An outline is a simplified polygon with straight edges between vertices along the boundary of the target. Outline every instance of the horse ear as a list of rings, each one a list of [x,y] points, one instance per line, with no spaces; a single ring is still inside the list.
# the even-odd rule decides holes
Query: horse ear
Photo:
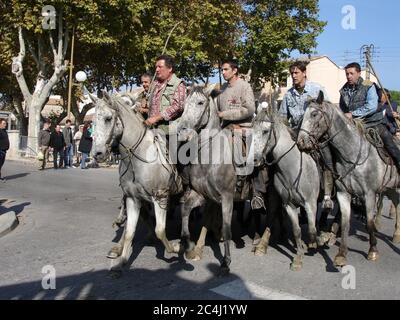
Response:
[[[114,104],[114,100],[113,100],[112,96],[109,95],[107,91],[104,90],[103,93],[103,99],[107,104],[110,108],[116,110],[116,108]]]
[[[317,100],[317,102],[319,105],[323,105],[322,104],[324,101],[324,94],[322,90],[320,90]]]
[[[93,101],[96,105],[99,100],[99,98],[90,93],[89,92],[89,96],[92,101]]]

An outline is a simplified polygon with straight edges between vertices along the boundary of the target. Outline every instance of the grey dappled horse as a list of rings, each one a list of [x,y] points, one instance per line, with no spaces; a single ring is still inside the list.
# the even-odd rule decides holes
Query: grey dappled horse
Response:
[[[220,122],[217,111],[216,99],[209,95],[212,88],[205,89],[201,87],[195,87],[186,99],[184,111],[177,126],[177,131],[181,140],[186,140],[190,137],[191,141],[195,141],[195,149],[198,153],[197,161],[192,162],[188,168],[191,190],[190,195],[182,208],[182,237],[189,259],[201,259],[203,249],[208,226],[206,223],[202,229],[201,234],[196,246],[191,242],[188,224],[191,210],[205,204],[207,199],[222,205],[222,234],[225,252],[221,268],[221,273],[227,273],[231,262],[230,247],[232,214],[234,201],[241,201],[252,198],[250,193],[245,199],[235,199],[235,194],[237,174],[233,163],[232,146],[232,133],[230,129],[221,129]],[[255,252],[260,255],[265,253],[271,232],[267,228]]]
[[[273,162],[269,164],[274,165],[276,169],[274,175],[274,184],[283,201],[283,205],[287,212],[291,221],[297,248],[297,253],[291,265],[292,270],[297,271],[302,268],[302,262],[304,254],[303,243],[301,239],[301,230],[298,217],[297,208],[303,207],[307,213],[309,237],[310,239],[309,248],[317,249],[316,237],[317,233],[315,225],[320,187],[320,179],[318,169],[316,163],[310,155],[300,152],[287,127],[281,120],[278,115],[273,114],[272,109],[261,109],[258,114],[253,123],[253,137],[250,154],[254,156],[255,165],[259,165],[268,155],[272,156]]]
[[[159,144],[154,142],[157,138],[153,131],[148,129],[144,126],[142,116],[131,108],[131,104],[122,97],[116,96],[111,97],[106,92],[103,99],[92,97],[96,105],[96,123],[94,137],[93,152],[98,162],[105,161],[109,155],[111,142],[115,135],[115,128],[118,117],[123,127],[120,143],[121,160],[119,170],[121,187],[126,198],[127,219],[123,239],[123,247],[120,261],[115,268],[118,269],[128,261],[132,248],[132,242],[136,228],[142,202],[148,202],[153,203],[155,212],[156,222],[155,233],[162,242],[169,253],[179,253],[179,244],[169,242],[165,235],[167,209],[170,195],[181,192],[181,187],[176,182],[175,171],[166,160]]]
[[[356,196],[365,203],[367,219],[367,228],[370,238],[370,247],[367,259],[374,261],[378,259],[377,240],[375,235],[374,212],[376,196],[383,192],[388,195],[396,207],[397,211],[397,222],[393,242],[400,242],[400,211],[398,186],[400,180],[395,166],[389,166],[381,159],[376,149],[366,138],[364,133],[360,132],[352,122],[348,120],[340,109],[332,103],[325,102],[322,91],[317,99],[310,101],[306,110],[298,138],[298,144],[301,150],[309,150],[318,148],[319,140],[323,137],[328,140],[324,142],[330,144],[336,172],[338,177],[335,181],[337,189],[337,197],[342,215],[341,222],[342,233],[339,251],[334,261],[336,266],[343,266],[347,264],[346,256],[348,251],[347,246],[348,233],[350,225],[351,197]]]

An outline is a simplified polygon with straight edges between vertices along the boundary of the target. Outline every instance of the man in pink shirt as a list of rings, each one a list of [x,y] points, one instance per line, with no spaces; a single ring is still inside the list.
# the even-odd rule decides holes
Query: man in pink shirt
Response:
[[[156,127],[163,130],[168,135],[168,122],[177,119],[182,114],[186,97],[186,87],[183,81],[175,75],[175,65],[174,60],[171,56],[163,55],[156,59],[156,79],[150,89],[149,104],[149,117],[145,122],[146,125]]]

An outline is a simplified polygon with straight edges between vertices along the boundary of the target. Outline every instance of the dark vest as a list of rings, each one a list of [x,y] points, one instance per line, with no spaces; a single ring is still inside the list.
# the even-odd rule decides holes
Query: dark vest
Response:
[[[374,86],[373,82],[368,81],[364,81],[363,78],[360,78],[353,92],[350,86],[346,83],[340,91],[341,97],[341,101],[340,106],[343,112],[352,112],[356,110],[361,106],[365,105],[367,101],[368,92],[370,88]],[[383,122],[384,118],[382,112],[376,112],[369,115],[364,118],[364,122],[369,126],[373,126]]]

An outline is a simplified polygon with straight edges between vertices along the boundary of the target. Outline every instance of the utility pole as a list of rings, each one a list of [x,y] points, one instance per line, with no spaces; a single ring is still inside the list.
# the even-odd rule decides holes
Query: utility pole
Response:
[[[363,45],[360,50],[361,55],[364,59],[365,56],[366,77],[366,80],[370,80],[371,70],[371,66],[372,54],[374,50],[374,45],[372,44],[370,45]]]
[[[75,30],[75,28],[73,28],[72,36],[71,49],[71,55],[69,69],[70,67],[69,78],[68,98],[67,113],[67,118],[70,119],[71,101],[72,92],[73,78],[73,70],[74,66],[73,62],[74,50]]]

